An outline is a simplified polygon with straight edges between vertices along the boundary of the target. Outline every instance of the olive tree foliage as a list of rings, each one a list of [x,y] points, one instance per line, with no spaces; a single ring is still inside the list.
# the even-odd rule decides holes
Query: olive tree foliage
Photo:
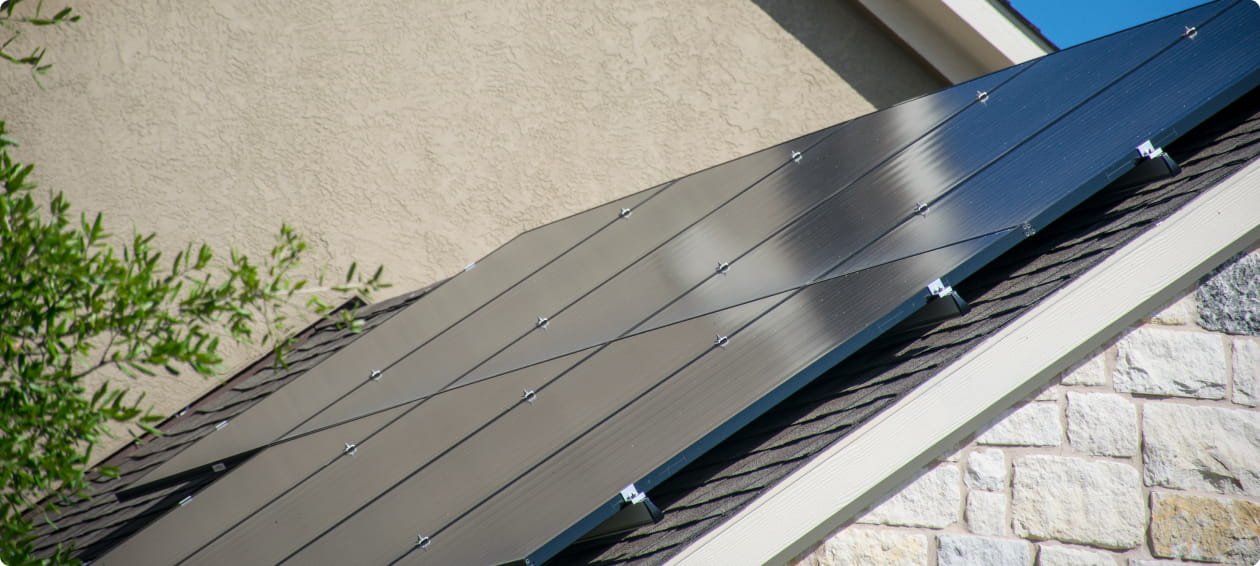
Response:
[[[0,561],[9,566],[75,564],[70,548],[60,548],[51,556],[35,557],[32,532],[38,524],[57,521],[56,507],[88,495],[86,473],[93,447],[121,425],[136,426],[157,435],[152,425],[163,418],[147,409],[142,394],[132,394],[120,373],[134,377],[189,372],[212,377],[222,370],[221,341],[271,345],[281,365],[294,321],[337,312],[341,323],[357,332],[362,324],[349,309],[336,310],[335,303],[355,298],[367,303],[372,292],[384,287],[380,268],[370,275],[358,272],[354,263],[337,286],[319,288],[329,301],[307,288],[308,280],[297,276],[307,242],[291,228],[283,224],[268,256],[256,259],[234,250],[223,256],[207,245],[190,245],[170,258],[159,251],[153,234],[137,234],[123,240],[108,233],[102,215],[75,214],[63,193],[38,190],[32,180],[33,165],[21,163],[11,154],[18,144],[6,137],[5,123],[0,120]],[[21,0],[0,3],[0,25],[17,35],[24,27],[76,22],[69,7],[44,18],[38,6],[30,16],[17,17],[12,10]],[[0,58],[39,75],[47,71],[42,48],[22,58],[0,50]],[[115,469],[97,468],[106,475],[117,474]]]
[[[51,64],[45,62],[46,48],[36,47],[27,55],[9,52],[11,47],[28,29],[74,23],[80,20],[80,16],[73,13],[72,7],[64,7],[50,14],[44,12],[42,0],[38,1],[33,10],[26,13],[19,11],[15,15],[15,10],[26,0],[0,0],[0,31],[7,35],[0,44],[0,60],[29,68],[33,78],[38,82],[38,78],[46,73],[51,68]]]

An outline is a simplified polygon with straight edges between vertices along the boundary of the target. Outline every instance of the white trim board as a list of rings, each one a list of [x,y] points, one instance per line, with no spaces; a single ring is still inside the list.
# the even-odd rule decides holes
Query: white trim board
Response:
[[[947,79],[955,84],[1050,53],[1055,49],[1042,40],[1034,31],[985,0],[858,0],[862,7]]]
[[[1155,308],[1171,300],[1209,270],[1260,239],[1256,210],[1260,210],[1260,162],[1258,158],[1221,182],[1078,278],[1025,313],[854,432],[818,455],[721,524],[683,549],[666,564],[673,566],[785,563],[826,537],[906,483],[939,456],[974,436],[979,430]]]

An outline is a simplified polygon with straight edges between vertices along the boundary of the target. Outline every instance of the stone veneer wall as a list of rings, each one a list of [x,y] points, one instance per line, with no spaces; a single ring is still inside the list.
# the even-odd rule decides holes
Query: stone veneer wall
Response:
[[[1187,561],[1252,565],[1260,561],[1260,347],[1260,251],[1232,262],[1208,277],[1193,292],[1133,328],[1094,357],[1056,379],[1046,390],[1006,415],[971,442],[851,525],[842,529],[793,561],[793,566],[870,565],[1173,566]]]

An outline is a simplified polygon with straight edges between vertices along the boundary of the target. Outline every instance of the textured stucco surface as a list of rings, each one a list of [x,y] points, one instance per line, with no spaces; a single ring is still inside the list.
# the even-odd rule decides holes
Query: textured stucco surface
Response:
[[[664,1],[499,2],[438,0],[427,2],[161,2],[81,4],[81,23],[37,35],[55,66],[41,90],[19,70],[0,67],[0,105],[21,159],[37,164],[37,182],[66,192],[81,210],[103,210],[116,233],[156,231],[170,249],[194,239],[261,252],[284,219],[312,240],[311,264],[384,264],[397,294],[448,276],[523,231],[620,196],[940,87],[933,75],[849,2]],[[157,408],[171,412],[212,383],[193,379],[187,384],[163,382]],[[231,361],[237,368],[253,354],[237,351]]]

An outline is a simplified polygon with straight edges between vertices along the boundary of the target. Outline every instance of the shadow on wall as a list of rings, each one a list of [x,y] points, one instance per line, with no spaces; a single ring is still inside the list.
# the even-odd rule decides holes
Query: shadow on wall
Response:
[[[753,0],[751,1],[818,57],[877,109],[882,109],[914,97],[931,92],[949,84],[908,49],[890,36],[884,28],[850,0]]]

